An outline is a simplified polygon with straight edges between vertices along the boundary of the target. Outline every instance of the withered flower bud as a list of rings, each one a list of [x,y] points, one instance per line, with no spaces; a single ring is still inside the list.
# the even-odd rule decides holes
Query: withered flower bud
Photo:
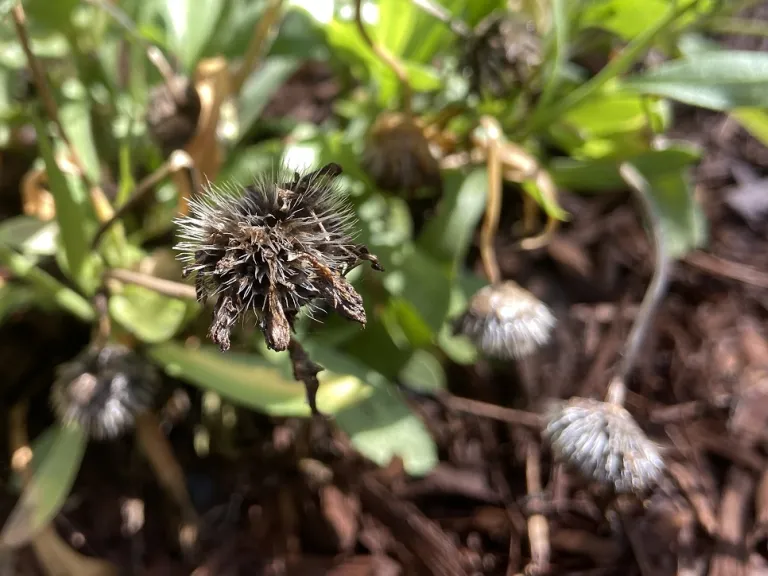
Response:
[[[442,188],[442,181],[438,162],[433,155],[420,120],[409,115],[397,112],[383,112],[375,121],[368,134],[362,160],[362,165],[380,189],[393,192],[402,191],[412,193],[421,188],[428,188],[440,192]]]
[[[525,83],[532,75],[534,70],[541,64],[542,58],[540,40],[533,30],[533,23],[508,14],[492,14],[479,23],[469,38],[462,60],[463,67],[469,75],[471,91],[476,94],[487,93],[494,97],[502,97],[508,95],[515,87]]]
[[[353,243],[352,229],[354,218],[335,180],[342,170],[337,164],[330,164],[318,170],[304,175],[282,169],[276,174],[264,174],[243,190],[212,190],[190,201],[190,214],[177,220],[182,240],[176,247],[186,275],[195,274],[198,300],[216,297],[214,315],[208,336],[224,351],[230,347],[230,332],[238,318],[253,313],[270,349],[281,351],[288,349],[294,320],[301,308],[317,299],[324,301],[344,317],[365,324],[366,318],[362,298],[344,277],[349,271],[367,260],[376,269],[381,269],[376,258],[362,245]]]
[[[518,359],[529,355],[548,342],[556,320],[549,308],[528,291],[511,281],[506,281],[495,285],[489,285],[482,288],[471,298],[467,311],[455,322],[454,329],[470,338],[484,355],[501,360]]]
[[[152,88],[149,95],[149,102],[146,117],[148,131],[153,140],[160,148],[164,156],[169,156],[174,150],[181,149],[190,141],[196,132],[201,112],[201,103],[199,95],[194,85],[188,78],[181,76],[175,76],[171,82],[158,85]]]
[[[51,406],[59,421],[64,424],[77,423],[94,439],[115,439],[133,426],[136,415],[150,408],[160,384],[160,378],[157,370],[129,348],[116,344],[109,344],[101,348],[89,347],[71,361],[57,367],[57,376],[50,393]]]
[[[626,409],[619,405],[586,398],[573,398],[550,413],[544,435],[551,445],[556,458],[574,467],[586,478],[611,487],[618,493],[641,493],[657,482],[663,471],[664,464],[658,448],[644,433]]]

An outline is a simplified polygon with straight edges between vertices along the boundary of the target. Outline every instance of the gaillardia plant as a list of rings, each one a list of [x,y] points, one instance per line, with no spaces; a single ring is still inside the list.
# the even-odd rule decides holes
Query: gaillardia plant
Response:
[[[345,277],[348,272],[366,260],[376,269],[382,269],[365,246],[354,242],[354,217],[338,184],[341,166],[331,163],[315,171],[302,174],[283,168],[257,176],[252,184],[244,188],[212,188],[190,201],[190,214],[177,219],[182,240],[175,246],[183,263],[185,276],[194,274],[198,301],[212,296],[216,301],[209,336],[224,351],[230,348],[230,333],[237,320],[252,314],[262,331],[269,349],[280,351],[288,350],[295,317],[304,306],[311,309],[317,299],[323,301],[344,317],[365,325],[366,317],[362,298]]]

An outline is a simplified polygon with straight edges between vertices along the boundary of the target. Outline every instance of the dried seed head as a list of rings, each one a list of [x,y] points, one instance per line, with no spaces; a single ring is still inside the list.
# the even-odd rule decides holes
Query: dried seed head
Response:
[[[419,120],[403,113],[384,112],[375,121],[368,135],[362,161],[364,167],[381,190],[413,192],[421,188],[429,188],[441,191],[442,183],[439,165],[432,153],[424,133],[424,129]]]
[[[57,378],[52,387],[50,397],[51,405],[59,421],[65,424],[77,423],[94,439],[114,439],[132,427],[136,415],[150,408],[160,384],[160,378],[154,367],[128,348],[115,344],[109,344],[102,348],[88,348],[71,361],[57,367]]]
[[[247,313],[253,313],[270,349],[281,351],[288,348],[294,320],[301,308],[317,299],[325,301],[340,314],[364,325],[366,321],[362,298],[344,277],[349,271],[364,261],[370,261],[374,268],[381,269],[375,257],[362,245],[354,244],[351,231],[353,217],[336,183],[342,167],[331,164],[305,175],[281,169],[277,174],[263,175],[243,190],[211,190],[206,194],[190,200],[190,214],[177,220],[182,240],[176,247],[185,266],[184,274],[195,274],[198,299],[217,298],[209,336],[224,351],[230,347],[230,332],[236,321]]]
[[[556,458],[574,467],[586,478],[612,487],[617,493],[642,492],[656,483],[663,471],[664,464],[657,447],[644,433],[626,409],[621,406],[592,399],[572,398],[568,402],[554,410],[549,416],[544,435],[550,443]]]
[[[186,77],[176,76],[170,84],[163,83],[152,88],[149,95],[149,103],[146,116],[147,127],[150,135],[154,141],[158,145],[165,156],[169,156],[174,150],[181,149],[190,141],[196,132],[201,110],[201,103],[199,95],[193,84]]]
[[[530,355],[549,341],[550,335],[556,321],[548,307],[528,291],[511,281],[506,281],[499,284],[486,286],[481,289],[472,297],[468,309],[456,322],[456,330],[469,337],[486,356],[502,360],[517,359]]]
[[[515,86],[525,83],[532,75],[533,71],[541,64],[541,49],[540,40],[533,30],[533,23],[507,14],[493,14],[478,24],[468,42],[462,59],[462,63],[470,78],[470,89],[477,94],[488,93],[496,98],[508,95]]]

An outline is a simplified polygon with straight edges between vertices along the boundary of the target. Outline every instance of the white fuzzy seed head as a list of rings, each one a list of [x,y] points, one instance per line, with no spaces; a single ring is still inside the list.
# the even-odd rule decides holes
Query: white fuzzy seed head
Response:
[[[100,349],[88,348],[71,361],[57,367],[57,376],[50,393],[50,404],[59,421],[66,425],[77,422],[93,439],[115,439],[133,426],[137,414],[151,407],[160,384],[159,375],[154,367],[128,348],[115,344],[109,344]]]
[[[506,281],[499,284],[487,286],[481,289],[472,297],[468,309],[457,321],[456,329],[471,339],[483,354],[489,357],[501,360],[518,359],[530,355],[549,341],[556,319],[547,306],[528,291],[511,281]]]
[[[544,435],[550,444],[556,458],[578,470],[585,478],[613,488],[616,493],[641,493],[652,487],[663,473],[664,464],[658,448],[645,434],[626,409],[619,405],[586,398],[572,398],[566,403],[553,409],[550,413]]]

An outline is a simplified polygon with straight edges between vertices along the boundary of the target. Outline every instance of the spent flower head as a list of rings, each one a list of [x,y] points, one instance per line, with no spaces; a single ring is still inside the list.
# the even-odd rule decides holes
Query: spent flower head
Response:
[[[344,317],[365,324],[366,317],[362,298],[344,277],[349,271],[367,260],[376,269],[381,269],[376,258],[362,245],[354,243],[352,231],[354,218],[336,182],[342,168],[336,164],[329,164],[315,171],[302,174],[282,168],[275,173],[262,174],[244,189],[211,189],[205,194],[191,199],[189,215],[177,219],[182,240],[176,247],[185,266],[184,275],[194,275],[198,300],[213,296],[216,300],[209,336],[224,351],[230,347],[230,332],[238,319],[253,314],[270,348],[277,351],[286,350],[290,342],[293,323],[300,310],[318,300],[324,301]]]
[[[111,343],[101,347],[89,347],[73,359],[57,368],[57,376],[50,393],[51,406],[59,421],[65,424],[77,423],[93,438],[98,439],[115,439],[133,426],[136,415],[151,408],[160,383],[160,378],[156,369],[137,354],[125,346]]]
[[[380,189],[390,191],[404,191],[412,193],[421,188],[428,188],[441,191],[442,181],[439,165],[432,152],[424,132],[424,128],[420,120],[408,114],[396,112],[384,112],[376,119],[367,136],[362,162],[365,169]]]
[[[153,140],[160,148],[165,156],[169,156],[174,150],[181,149],[191,140],[197,129],[202,107],[199,95],[193,83],[187,78],[183,76],[175,76],[167,83],[160,84],[152,88],[149,94],[149,102],[146,117],[148,131]]]
[[[625,408],[617,404],[584,398],[572,398],[566,403],[553,409],[549,415],[544,435],[550,443],[556,458],[574,467],[586,478],[612,487],[617,493],[643,492],[657,482],[663,471],[664,464],[658,448],[645,434]]]
[[[517,359],[530,355],[548,342],[556,320],[549,308],[531,293],[512,281],[505,281],[498,284],[489,285],[482,288],[473,296],[465,313],[456,320],[455,330],[469,337],[485,356],[502,360]]]
[[[524,84],[532,75],[534,70],[541,64],[542,56],[540,40],[533,30],[533,23],[517,16],[506,14],[492,14],[478,24],[467,42],[462,59],[462,65],[469,75],[471,91],[477,94],[488,93],[496,98],[507,95],[517,86]]]

